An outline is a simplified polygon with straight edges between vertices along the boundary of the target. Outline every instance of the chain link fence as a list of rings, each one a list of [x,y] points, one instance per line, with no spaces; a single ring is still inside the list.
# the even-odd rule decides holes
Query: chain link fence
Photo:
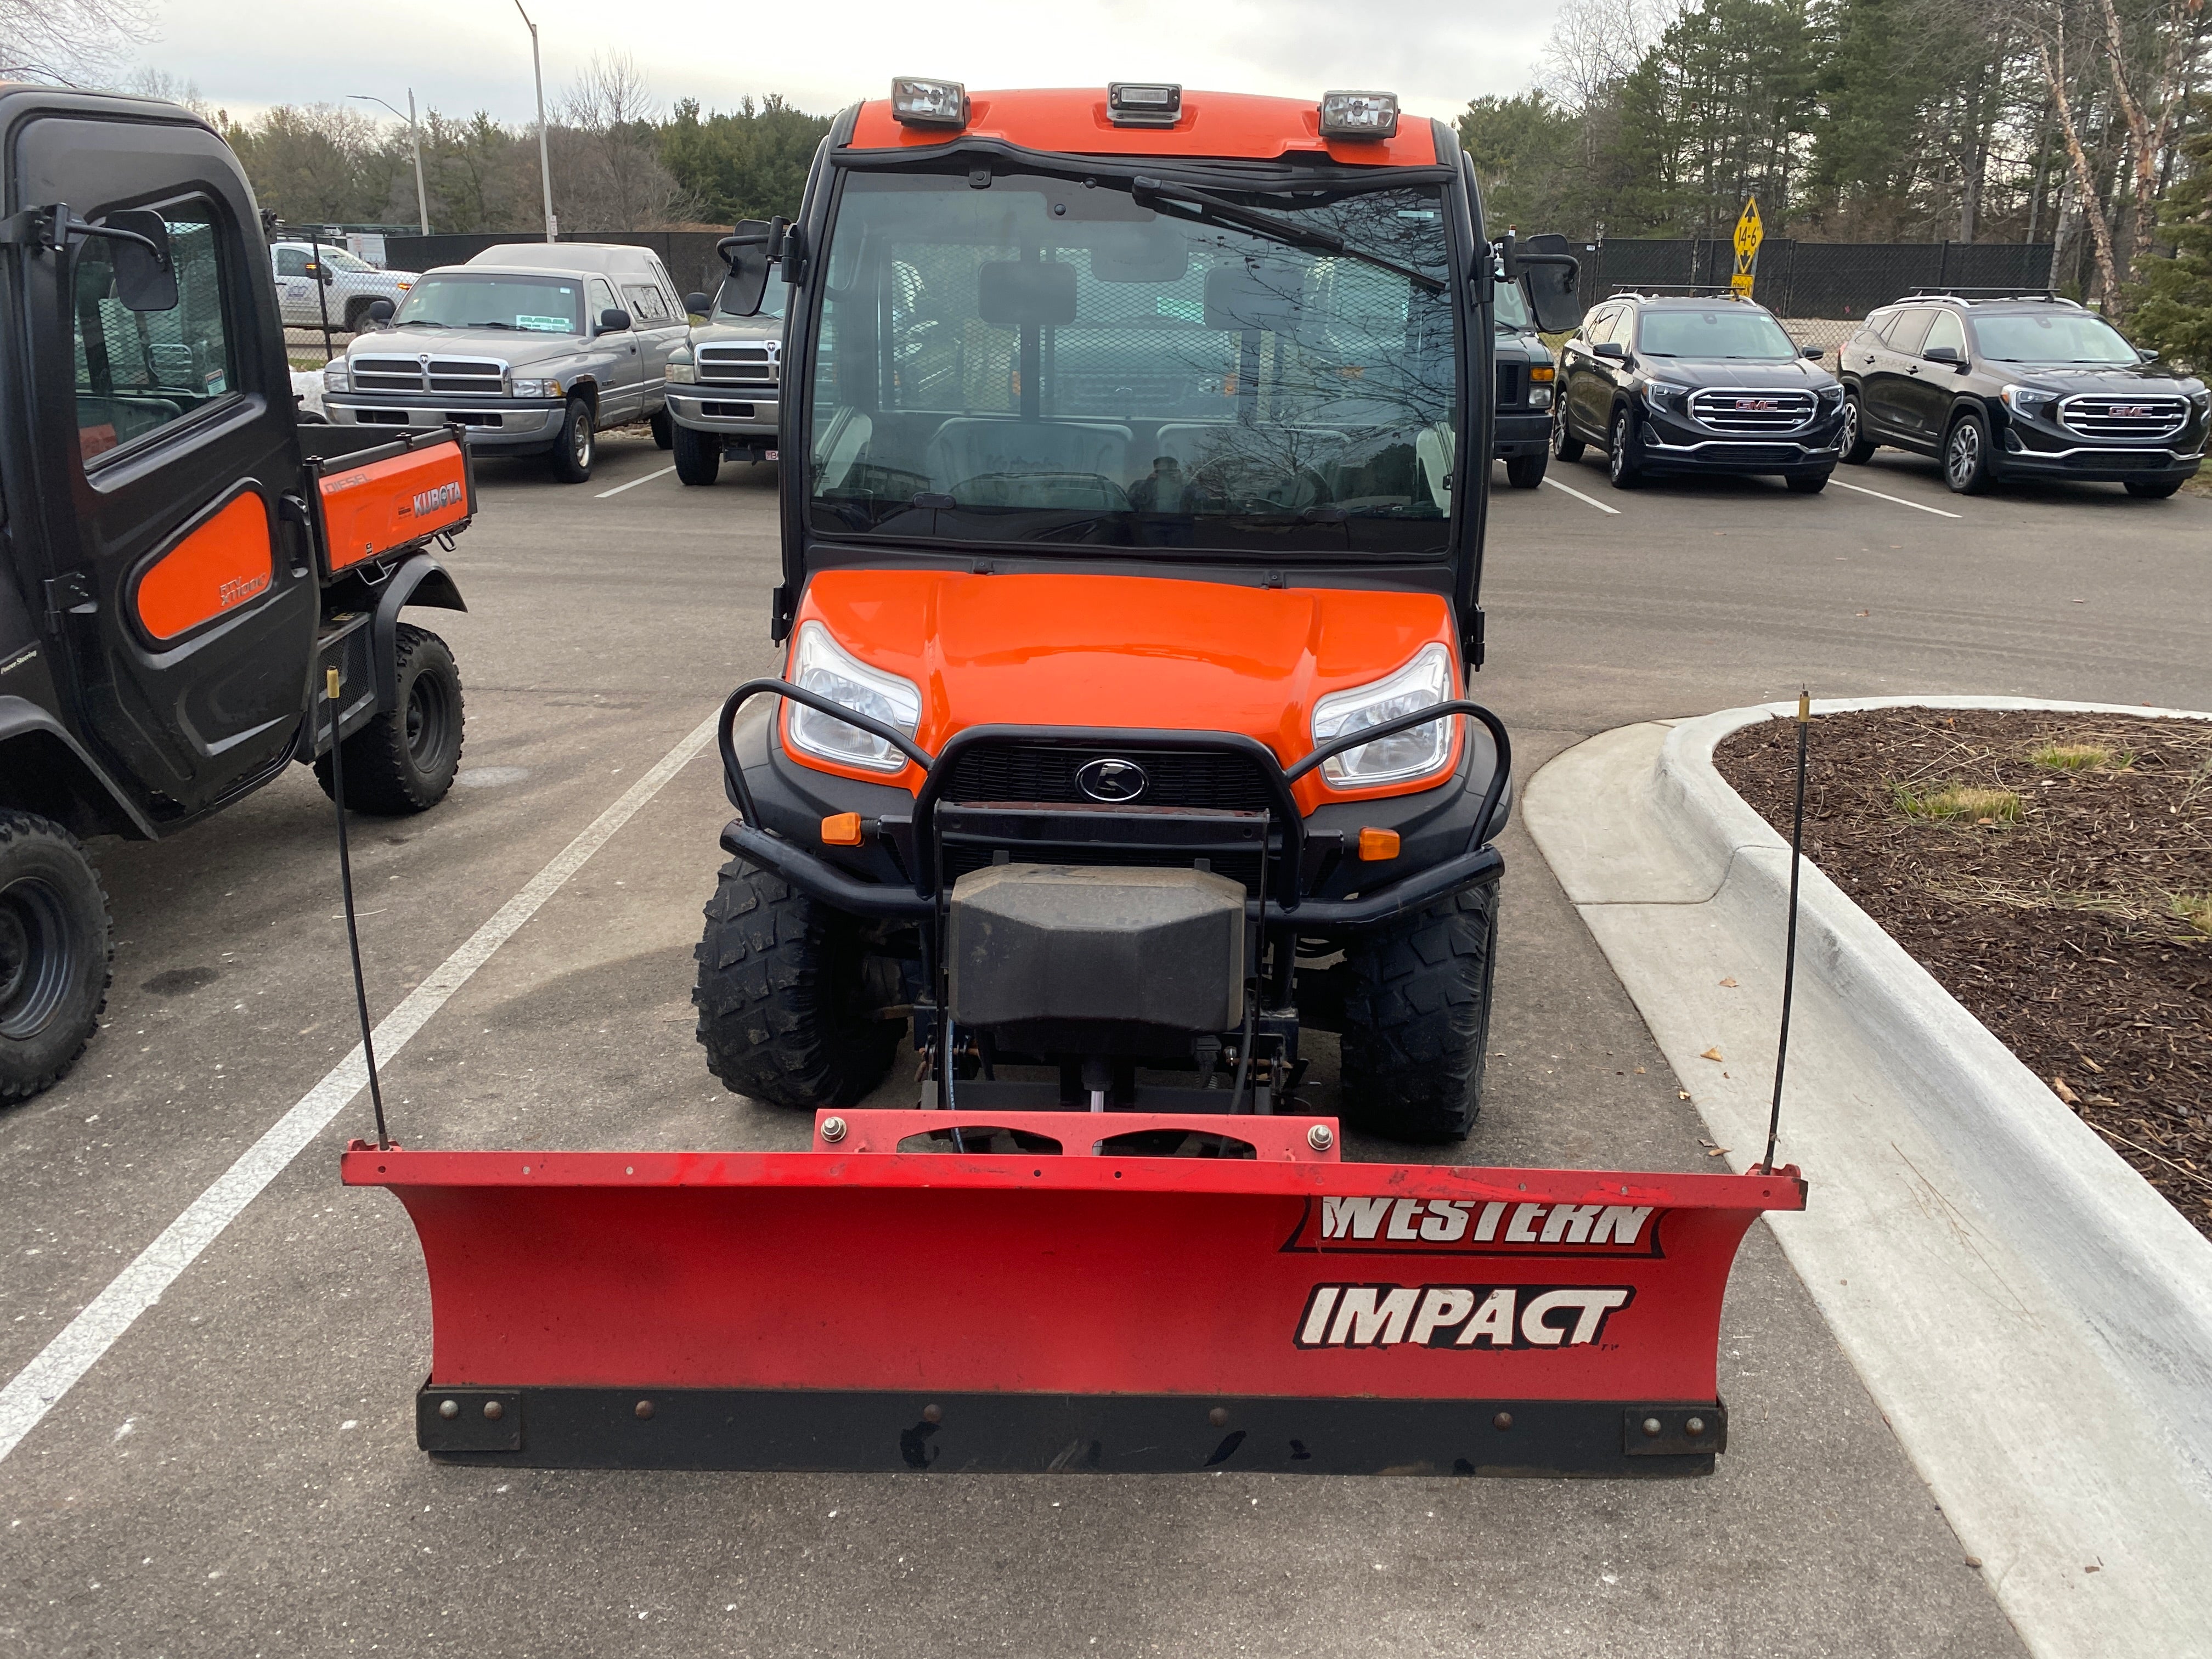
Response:
[[[1769,236],[1759,249],[1753,298],[1785,319],[1856,319],[1918,288],[1960,287],[2040,291],[2047,283],[2052,252],[2050,244],[1816,243]],[[1616,290],[1650,285],[1727,285],[1734,268],[1734,246],[1724,239],[1595,240],[1569,244],[1583,262],[1582,294],[1591,303]]]

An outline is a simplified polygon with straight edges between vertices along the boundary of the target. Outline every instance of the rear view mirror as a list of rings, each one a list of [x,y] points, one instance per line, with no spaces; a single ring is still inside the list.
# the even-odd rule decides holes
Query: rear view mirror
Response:
[[[684,302],[687,313],[691,315],[704,317],[710,314],[712,310],[712,302],[707,295],[702,292],[695,291],[686,295]]]
[[[1579,261],[1567,251],[1567,239],[1553,233],[1528,237],[1516,251],[1522,285],[1538,328],[1544,332],[1565,332],[1579,326],[1585,309],[1578,295]]]
[[[1206,329],[1224,331],[1261,331],[1293,333],[1303,308],[1304,270],[1296,265],[1239,263],[1215,266],[1206,273],[1204,303],[1204,323]]]
[[[1098,282],[1129,283],[1171,283],[1182,281],[1188,274],[1189,246],[1181,229],[1164,221],[1149,225],[1101,227],[1100,237],[1091,248],[1091,275]]]
[[[770,221],[751,220],[738,222],[731,236],[722,239],[716,249],[731,272],[720,290],[721,309],[733,315],[753,316],[760,310],[771,264],[780,255],[787,222],[780,217]]]
[[[632,317],[627,310],[617,307],[608,307],[600,313],[599,319],[599,330],[603,332],[627,331],[632,327]]]
[[[127,309],[138,313],[166,312],[177,307],[179,295],[172,249],[166,221],[159,212],[149,210],[130,210],[109,213],[101,228],[117,234],[109,239],[118,300]]]
[[[1001,327],[1023,327],[1072,324],[1078,314],[1077,274],[1073,265],[1057,262],[1030,263],[1002,261],[984,264],[979,270],[978,313],[983,323]]]

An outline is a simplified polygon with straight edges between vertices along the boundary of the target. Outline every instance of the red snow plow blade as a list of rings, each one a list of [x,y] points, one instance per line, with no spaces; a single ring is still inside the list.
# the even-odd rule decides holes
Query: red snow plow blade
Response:
[[[794,1470],[1282,1470],[1320,1473],[1662,1474],[1707,1473],[1727,1434],[1715,1376],[1721,1301],[1739,1240],[1761,1211],[1803,1208],[1806,1189],[1794,1168],[1772,1175],[1671,1175],[1339,1163],[1333,1119],[913,1110],[818,1114],[814,1151],[683,1153],[349,1151],[345,1183],[391,1188],[416,1222],[433,1292],[434,1358],[416,1414],[422,1447],[446,1461],[536,1466]],[[1157,1156],[1183,1131],[1241,1142],[1229,1156]],[[1029,1151],[945,1152],[951,1133]]]

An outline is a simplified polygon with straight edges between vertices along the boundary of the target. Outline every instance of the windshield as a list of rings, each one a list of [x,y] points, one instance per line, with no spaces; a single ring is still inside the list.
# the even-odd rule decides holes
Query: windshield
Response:
[[[729,309],[726,303],[732,279],[726,277],[717,293],[714,303],[718,318],[732,322],[751,323],[763,319],[781,319],[784,317],[788,288],[773,271],[756,313],[740,313]]]
[[[1494,286],[1496,327],[1502,331],[1517,331],[1532,328],[1533,321],[1520,284],[1500,282]]]
[[[1444,552],[1455,422],[1455,343],[1442,203],[1435,188],[1260,196],[1209,187],[1215,199],[1341,240],[1346,252],[1290,246],[1262,231],[1201,217],[1206,205],[1143,207],[1116,183],[1001,174],[978,189],[961,173],[855,173],[845,179],[831,240],[813,373],[811,489],[817,531],[957,540],[1138,545],[1253,552]],[[1352,256],[1353,249],[1411,268],[1419,282]]]
[[[2100,318],[2083,313],[2067,312],[1974,317],[1973,332],[1982,356],[1996,362],[2130,365],[2138,362],[2137,353],[2117,331]]]
[[[581,285],[571,278],[452,274],[428,276],[416,283],[393,317],[394,325],[458,328],[497,328],[569,335],[583,333]]]
[[[1708,310],[1648,309],[1642,316],[1636,349],[1640,356],[1711,360],[1785,361],[1796,358],[1797,350],[1788,335],[1769,313],[1729,305]]]

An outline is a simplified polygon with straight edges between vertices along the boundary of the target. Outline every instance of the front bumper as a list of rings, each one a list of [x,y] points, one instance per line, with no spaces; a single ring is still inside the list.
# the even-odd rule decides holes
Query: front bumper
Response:
[[[759,397],[739,387],[715,387],[708,385],[670,383],[666,392],[666,404],[675,422],[687,428],[774,443],[778,431],[779,404],[775,396]]]
[[[1662,471],[1759,474],[1784,473],[1831,467],[1840,459],[1842,404],[1818,416],[1802,429],[1772,436],[1723,433],[1674,414],[1644,408],[1638,427],[1641,458],[1646,468]]]
[[[1550,410],[1537,411],[1499,411],[1494,417],[1493,459],[1507,459],[1547,453],[1552,442],[1553,420]]]
[[[2189,478],[2202,467],[2206,449],[2204,434],[2185,432],[2165,444],[2089,443],[2070,432],[2009,420],[2006,422],[1996,458],[1997,471],[2008,477],[2037,477],[2086,482],[2157,483]]]
[[[487,453],[539,451],[548,448],[559,440],[566,413],[566,404],[544,400],[455,400],[453,404],[420,404],[356,392],[326,392],[324,407],[333,424],[390,428],[396,436],[405,430],[461,426],[470,449]]]

